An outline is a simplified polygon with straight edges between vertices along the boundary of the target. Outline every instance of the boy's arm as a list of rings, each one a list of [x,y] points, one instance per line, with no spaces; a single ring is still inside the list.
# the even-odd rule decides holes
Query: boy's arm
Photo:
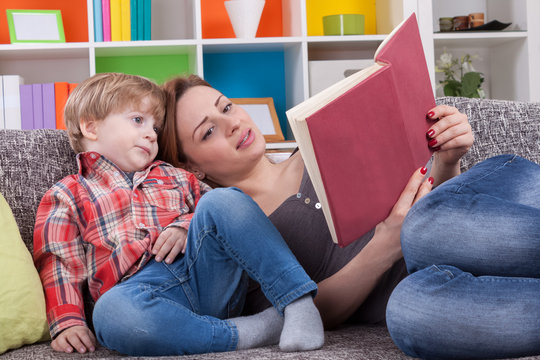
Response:
[[[47,316],[50,332],[53,339],[64,329],[74,326],[87,326],[84,313],[84,305],[82,293],[82,285],[86,278],[87,272],[85,258],[85,252],[78,226],[76,220],[76,212],[68,197],[59,188],[53,188],[46,193],[41,202],[37,212],[34,233],[34,261],[42,282],[45,294]]]

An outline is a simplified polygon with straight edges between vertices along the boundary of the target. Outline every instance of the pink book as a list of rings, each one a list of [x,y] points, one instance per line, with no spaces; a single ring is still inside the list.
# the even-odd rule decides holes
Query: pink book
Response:
[[[110,6],[110,0],[102,0],[102,11],[103,19],[102,23],[103,27],[103,41],[111,41],[111,27]]]
[[[34,113],[33,102],[33,91],[32,84],[20,84],[20,99],[21,121],[21,129],[26,130],[30,130],[34,128],[33,111]]]
[[[42,89],[42,84],[32,84],[33,100],[33,111],[34,125],[34,129],[43,129],[43,112]]]
[[[43,110],[43,128],[48,129],[56,129],[56,115],[55,92],[54,83],[43,83],[42,86]]]

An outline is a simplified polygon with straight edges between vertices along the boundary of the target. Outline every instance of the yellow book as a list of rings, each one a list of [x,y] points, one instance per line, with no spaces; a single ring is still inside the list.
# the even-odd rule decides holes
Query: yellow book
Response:
[[[132,0],[121,0],[121,18],[122,36],[122,40],[125,41],[131,41],[131,18],[130,1]]]
[[[111,28],[111,41],[122,41],[122,28],[121,5],[121,0],[110,0],[110,6]]]

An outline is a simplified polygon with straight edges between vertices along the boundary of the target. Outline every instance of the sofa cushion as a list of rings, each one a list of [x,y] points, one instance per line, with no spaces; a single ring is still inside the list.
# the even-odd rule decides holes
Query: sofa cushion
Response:
[[[0,274],[2,274],[0,286],[0,354],[9,349],[14,349],[26,344],[31,344],[40,340],[47,340],[49,336],[45,310],[45,300],[39,276],[34,266],[31,255],[22,240],[16,223],[10,208],[2,195],[0,193]]]

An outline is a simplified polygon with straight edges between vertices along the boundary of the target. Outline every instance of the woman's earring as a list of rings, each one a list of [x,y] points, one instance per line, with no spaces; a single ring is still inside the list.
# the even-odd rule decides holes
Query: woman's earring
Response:
[[[204,179],[205,175],[203,173],[197,172],[196,175],[196,177],[200,180]]]

